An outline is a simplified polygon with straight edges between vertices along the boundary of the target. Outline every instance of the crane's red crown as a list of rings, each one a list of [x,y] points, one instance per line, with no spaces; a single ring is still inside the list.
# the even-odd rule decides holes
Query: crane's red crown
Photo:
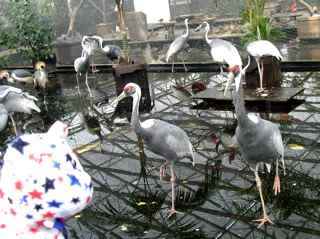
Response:
[[[124,89],[125,92],[128,93],[133,93],[135,89],[134,88],[133,86],[129,85],[130,86],[125,86]]]

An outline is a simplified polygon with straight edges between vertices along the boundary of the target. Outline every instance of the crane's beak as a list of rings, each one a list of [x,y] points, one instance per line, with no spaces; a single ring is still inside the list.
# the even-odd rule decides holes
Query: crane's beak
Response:
[[[118,103],[120,101],[126,97],[127,97],[126,93],[123,91],[111,104],[112,107],[115,107]]]

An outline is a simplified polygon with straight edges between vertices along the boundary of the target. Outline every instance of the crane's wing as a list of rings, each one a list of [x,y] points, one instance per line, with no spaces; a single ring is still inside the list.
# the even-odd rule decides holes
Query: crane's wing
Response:
[[[158,154],[166,157],[171,158],[175,155],[179,158],[188,157],[194,158],[193,148],[191,144],[188,136],[185,131],[177,126],[161,120],[153,119],[149,119],[141,123],[144,130],[144,135],[142,135],[146,140],[146,142],[152,151]]]
[[[226,41],[222,39],[213,39],[211,42],[211,53],[213,60],[214,60],[221,63],[226,63],[230,66],[236,66],[234,65],[242,66],[242,60],[240,55],[236,47],[230,42]]]
[[[278,60],[282,60],[283,58],[280,52],[276,46],[272,43],[270,41],[264,40],[257,40],[259,41],[250,42],[246,48],[246,49],[249,54],[255,57],[269,56],[273,56],[277,58]]]
[[[170,45],[168,50],[166,54],[166,62],[168,62],[170,58],[171,57],[175,54],[181,50],[182,50],[184,44],[186,43],[187,39],[187,38],[183,36],[180,36],[176,38]]]
[[[2,86],[0,86],[0,100],[3,100],[9,93],[14,92],[20,94],[22,93],[22,90],[18,88],[4,85]]]

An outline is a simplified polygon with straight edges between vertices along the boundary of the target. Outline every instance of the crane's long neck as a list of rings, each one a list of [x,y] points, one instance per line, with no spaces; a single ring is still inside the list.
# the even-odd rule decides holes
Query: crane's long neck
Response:
[[[188,22],[185,22],[186,29],[186,33],[182,35],[187,38],[187,36],[188,38],[190,33],[189,32]]]
[[[205,39],[208,45],[212,44],[211,43],[211,41],[208,36],[210,29],[210,27],[208,23],[206,23],[205,35]]]
[[[140,120],[139,115],[139,108],[141,96],[141,91],[140,89],[136,89],[136,93],[133,96],[132,117],[131,115],[131,125],[134,130],[137,134],[139,134],[143,131]]]
[[[228,77],[240,77],[240,79],[238,78],[238,79],[240,82],[238,91],[235,89],[234,88],[233,95],[233,102],[235,109],[235,111],[239,125],[241,126],[246,125],[249,121],[245,107],[244,97],[242,83],[241,85],[242,79],[242,73],[236,73],[237,75],[235,76],[233,72],[230,72]]]

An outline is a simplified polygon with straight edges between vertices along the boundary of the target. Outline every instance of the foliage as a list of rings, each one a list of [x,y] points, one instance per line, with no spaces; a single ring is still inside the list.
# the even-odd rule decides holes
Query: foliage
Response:
[[[280,39],[284,37],[284,35],[279,28],[272,26],[270,19],[264,15],[264,11],[266,0],[246,0],[246,10],[243,12],[242,17],[244,23],[247,27],[247,34],[241,39],[242,45],[252,41],[257,40],[268,40],[272,41]]]
[[[53,12],[53,6],[50,0],[42,1],[40,5],[36,0],[9,0],[7,4],[7,8],[4,14],[7,23],[0,36],[0,45],[5,48],[10,49],[16,49],[17,53],[24,58],[34,61],[39,60],[45,60],[53,56],[53,47],[52,43],[53,39],[53,22],[49,12]],[[46,14],[48,15],[41,15]]]

